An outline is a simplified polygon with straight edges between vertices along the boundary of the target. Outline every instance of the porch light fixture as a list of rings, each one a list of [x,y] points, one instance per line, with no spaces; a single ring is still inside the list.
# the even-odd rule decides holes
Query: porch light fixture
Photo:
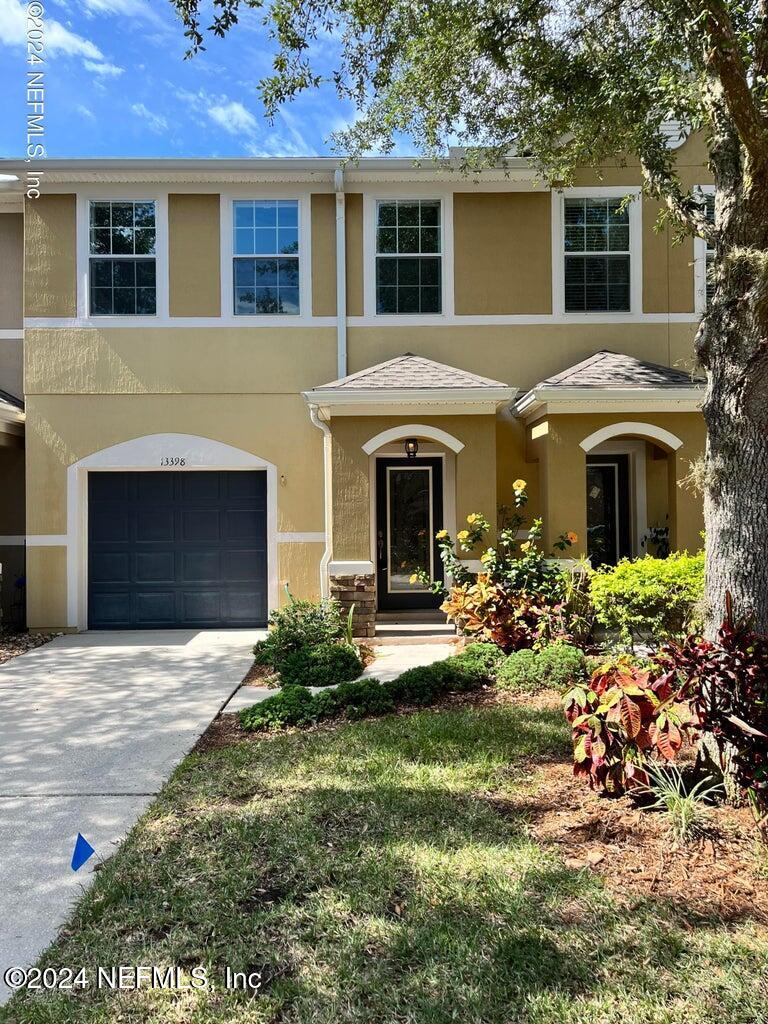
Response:
[[[415,459],[418,454],[419,448],[419,444],[417,438],[407,438],[404,444],[405,452],[408,459]]]

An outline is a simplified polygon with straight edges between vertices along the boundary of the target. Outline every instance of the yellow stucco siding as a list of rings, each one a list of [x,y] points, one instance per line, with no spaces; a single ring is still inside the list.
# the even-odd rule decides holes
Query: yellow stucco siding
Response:
[[[220,247],[220,198],[218,194],[172,194],[168,195],[169,271],[169,312],[172,317],[219,317],[221,312]]]
[[[551,202],[549,193],[500,192],[496,193],[456,192],[453,199],[455,310],[457,314],[547,314],[552,312],[551,277]]]
[[[133,394],[295,393],[336,377],[336,337],[334,328],[247,328],[204,327],[188,328],[28,329],[25,339],[27,393],[86,394],[96,393]]]
[[[363,316],[363,310],[363,196],[359,193],[348,193],[345,199],[345,226],[347,312],[348,316]]]
[[[382,431],[412,422],[412,418],[377,416],[373,417],[339,417],[331,421],[332,436],[333,560],[366,560],[371,558],[371,459],[363,450],[363,445]],[[419,416],[417,420],[425,425],[439,427],[464,443],[465,448],[455,456],[455,502],[457,523],[462,524],[469,512],[482,511],[491,519],[496,515],[496,418],[492,416]]]
[[[0,330],[21,328],[23,320],[23,229],[23,215],[19,213],[1,213],[0,221]]]
[[[336,316],[336,227],[335,194],[316,193],[311,195],[311,226],[312,312],[314,316]]]
[[[281,543],[278,547],[278,568],[280,587],[280,599],[283,604],[287,599],[285,592],[286,585],[294,598],[308,600],[318,600],[320,592],[320,563],[325,547],[323,543]]]
[[[688,238],[676,245],[672,245],[672,233],[667,225],[660,231],[656,230],[660,208],[658,203],[644,200],[642,213],[643,235],[643,312],[648,313],[693,313],[695,307],[694,298],[694,255],[693,238]]]
[[[586,455],[579,443],[598,429],[622,421],[623,417],[611,414],[550,415],[547,419],[546,458],[539,467],[544,479],[545,546],[549,548],[558,535],[572,529],[579,535],[579,543],[573,551],[576,555],[586,552]],[[688,472],[689,464],[702,454],[705,442],[705,428],[703,418],[699,413],[640,413],[628,418],[664,428],[683,441],[683,446],[667,458],[670,533],[673,546],[680,549],[696,550],[701,544],[699,533],[703,527],[702,499],[678,483]],[[657,491],[654,499],[659,500]]]
[[[353,372],[402,354],[408,351],[525,389],[602,349],[608,349],[667,365],[692,366],[693,340],[697,325],[687,323],[626,325],[588,323],[581,324],[437,326],[423,327],[350,327],[348,333],[349,371]]]
[[[27,436],[28,469],[27,480],[27,531],[34,534],[64,534],[67,528],[66,511],[67,467],[94,452],[129,439],[156,433],[185,433],[205,437],[238,447],[276,465],[278,474],[278,530],[288,532],[317,532],[323,530],[323,486],[322,435],[310,422],[305,403],[299,395],[216,395],[144,396],[33,396],[28,403]]]
[[[76,202],[74,194],[45,194],[36,199],[27,199],[25,207],[25,315],[36,317],[74,317],[76,313]]]
[[[67,627],[67,549],[62,546],[34,546],[27,548],[26,557],[27,581],[27,621],[30,629],[62,629]]]

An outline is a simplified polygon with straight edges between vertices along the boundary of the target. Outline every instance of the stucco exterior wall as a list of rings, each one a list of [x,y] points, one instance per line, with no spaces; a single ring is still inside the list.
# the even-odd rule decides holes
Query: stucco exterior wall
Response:
[[[453,201],[455,310],[457,314],[546,314],[552,312],[551,265],[551,201],[549,193],[521,192],[491,193],[456,192]]]
[[[25,286],[24,293],[25,315],[35,317],[74,317],[76,313],[76,199],[74,194],[43,194],[37,199],[27,199],[25,206]]]
[[[655,323],[638,325],[585,323],[573,324],[454,325],[421,327],[390,326],[350,327],[348,333],[349,373],[403,354],[407,351],[502,381],[507,384],[525,389],[602,349],[623,352],[641,359],[688,368],[693,367],[693,340],[697,326],[692,323]]]
[[[552,415],[540,423],[542,444],[547,453],[540,465],[540,480],[544,477],[544,539],[546,547],[550,547],[559,534],[571,530],[578,534],[579,542],[572,551],[577,556],[586,552],[586,455],[579,443],[599,428],[623,421],[623,417],[612,414],[581,414],[577,415]],[[700,533],[703,528],[702,498],[678,483],[688,474],[690,463],[702,454],[705,443],[705,428],[703,419],[699,413],[639,413],[626,418],[665,428],[683,441],[682,447],[667,457],[667,500],[670,519],[670,536],[673,549],[697,550],[701,545]],[[662,482],[658,479],[654,485],[653,499],[657,508],[661,507]],[[643,437],[642,433],[624,436]]]
[[[23,313],[23,215],[19,213],[0,213],[0,330],[22,327]]]
[[[172,194],[168,198],[169,272],[169,312],[172,317],[196,316],[217,317],[221,314],[220,241],[220,198],[218,194]]]
[[[348,316],[363,316],[363,268],[364,264],[363,251],[363,196],[359,193],[348,193],[345,199],[345,220],[346,270],[347,312]]]
[[[369,560],[371,556],[371,459],[363,450],[363,445],[382,431],[413,422],[413,418],[374,416],[370,417],[339,417],[332,420],[333,559],[343,561]],[[494,416],[426,416],[419,414],[418,422],[444,430],[464,443],[465,447],[455,458],[456,500],[456,522],[461,525],[470,512],[483,511],[490,519],[496,515],[496,420]]]
[[[336,316],[336,225],[335,194],[316,193],[311,195],[311,232],[312,312],[314,316]]]

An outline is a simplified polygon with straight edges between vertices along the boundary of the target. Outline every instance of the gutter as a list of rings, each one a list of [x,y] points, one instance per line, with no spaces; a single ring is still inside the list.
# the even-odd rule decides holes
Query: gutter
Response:
[[[334,173],[334,182],[336,206],[336,308],[337,330],[337,358],[338,378],[347,376],[347,310],[346,287],[346,237],[345,212],[344,172],[342,167],[337,167]]]
[[[320,419],[318,406],[314,404],[309,405],[310,420],[323,434],[324,507],[325,548],[320,563],[320,590],[322,599],[327,599],[330,595],[330,585],[328,571],[328,567],[332,558],[332,490],[331,473],[332,437],[330,429],[327,424]]]

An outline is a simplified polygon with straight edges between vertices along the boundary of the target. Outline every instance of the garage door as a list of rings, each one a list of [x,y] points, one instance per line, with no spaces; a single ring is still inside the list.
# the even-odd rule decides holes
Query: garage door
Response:
[[[197,627],[201,628],[265,626],[267,616],[266,472],[188,472],[105,472],[88,474],[89,592],[89,628],[100,629]]]

